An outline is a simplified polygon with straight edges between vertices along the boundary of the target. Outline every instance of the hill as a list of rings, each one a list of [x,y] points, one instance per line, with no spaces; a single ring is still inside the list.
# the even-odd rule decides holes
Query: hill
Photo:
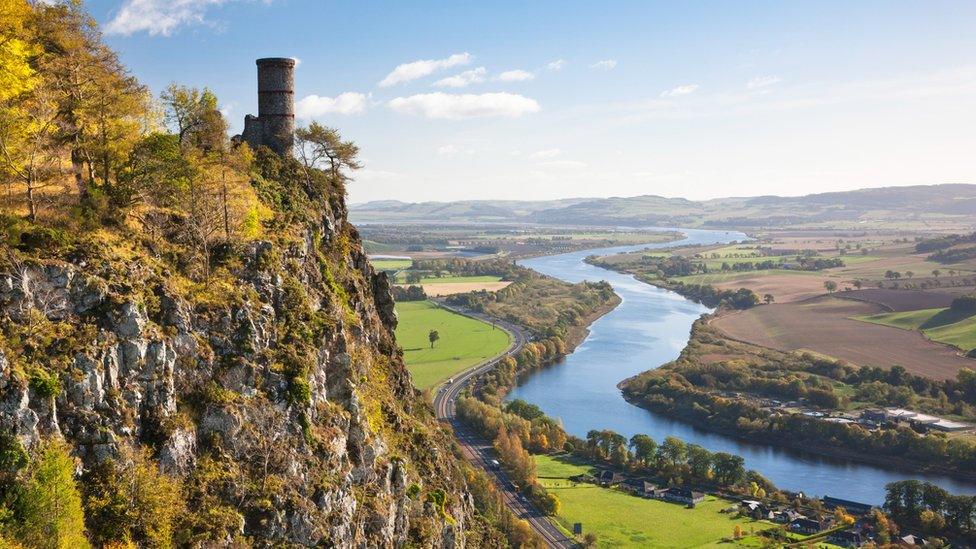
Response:
[[[424,221],[487,222],[497,221],[570,225],[615,226],[664,226],[740,228],[800,226],[810,228],[906,228],[909,224],[932,229],[959,229],[976,225],[976,184],[944,184],[861,189],[852,191],[823,193],[796,197],[765,196],[751,197],[733,197],[699,201],[650,195],[593,199],[571,199],[552,201],[479,201],[408,203],[386,201],[361,204],[350,210],[353,221]]]

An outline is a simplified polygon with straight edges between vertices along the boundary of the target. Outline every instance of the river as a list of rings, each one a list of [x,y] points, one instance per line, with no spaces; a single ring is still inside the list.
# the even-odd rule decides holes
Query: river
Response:
[[[509,395],[509,399],[520,398],[538,405],[548,414],[561,420],[567,432],[583,438],[590,429],[611,429],[628,437],[640,432],[660,441],[669,434],[714,451],[734,453],[745,458],[747,468],[755,469],[782,488],[819,496],[826,495],[874,504],[883,503],[886,483],[910,477],[935,483],[952,493],[976,494],[976,485],[938,475],[906,474],[877,467],[750,443],[707,432],[629,404],[615,385],[622,380],[643,371],[656,368],[676,358],[688,341],[692,323],[710,309],[672,292],[639,282],[630,276],[587,264],[582,260],[591,255],[602,255],[684,244],[715,244],[747,239],[746,235],[736,232],[678,229],[687,237],[676,242],[588,250],[522,260],[520,264],[550,276],[571,282],[607,280],[623,300],[619,306],[593,324],[585,341],[560,364],[531,374]]]

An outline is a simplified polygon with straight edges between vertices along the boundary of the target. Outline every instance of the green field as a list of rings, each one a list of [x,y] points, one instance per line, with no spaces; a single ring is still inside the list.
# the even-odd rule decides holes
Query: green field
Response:
[[[412,266],[412,260],[406,259],[378,259],[374,260],[370,260],[375,270],[398,270],[407,269]]]
[[[478,276],[462,276],[446,275],[441,277],[426,276],[421,279],[420,284],[427,284],[452,283],[473,283],[496,282],[500,281],[501,277],[488,275]],[[396,282],[402,284],[406,284],[406,272],[400,272]]]
[[[761,276],[773,275],[804,276],[816,275],[817,273],[813,271],[806,271],[786,269],[771,269],[769,270],[759,270],[739,272],[718,272],[705,274],[684,276],[672,278],[671,280],[684,282],[686,284],[714,284],[718,283],[729,282]]]
[[[976,348],[976,315],[967,315],[956,313],[946,308],[941,309],[928,309],[860,316],[852,317],[856,320],[889,326],[907,330],[919,330],[931,340],[955,346],[963,351],[967,351]]]
[[[710,496],[691,510],[681,505],[636,497],[619,491],[584,483],[574,484],[569,477],[590,471],[590,466],[575,463],[564,457],[535,456],[538,481],[561,500],[561,509],[557,519],[561,526],[570,532],[575,522],[583,523],[583,533],[592,532],[598,536],[598,547],[673,547],[678,548],[731,546],[731,543],[722,543],[723,538],[731,538],[736,524],[741,525],[745,534],[770,528],[773,524],[719,513],[721,509],[729,507],[733,503]],[[742,544],[759,540],[747,535]]]
[[[428,301],[397,303],[396,308],[399,319],[396,335],[398,343],[404,349],[404,359],[416,386],[422,389],[433,387],[456,373],[503,352],[510,344],[508,333],[486,323],[445,310]],[[431,349],[428,339],[429,330],[437,330],[440,338]]]

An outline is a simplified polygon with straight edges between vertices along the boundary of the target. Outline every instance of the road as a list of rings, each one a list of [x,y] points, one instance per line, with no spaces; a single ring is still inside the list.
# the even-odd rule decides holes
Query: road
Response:
[[[523,496],[512,488],[513,484],[504,471],[490,466],[494,451],[491,444],[461,423],[456,416],[455,401],[465,387],[479,375],[491,369],[502,356],[520,351],[528,340],[529,335],[522,327],[475,312],[439,304],[444,307],[458,313],[491,323],[510,334],[512,343],[503,354],[479,364],[455,376],[452,383],[442,385],[435,395],[434,408],[438,419],[451,425],[465,457],[469,462],[485,471],[494,481],[506,504],[515,515],[527,521],[536,533],[552,548],[576,547],[576,542],[568,538],[543,514]]]

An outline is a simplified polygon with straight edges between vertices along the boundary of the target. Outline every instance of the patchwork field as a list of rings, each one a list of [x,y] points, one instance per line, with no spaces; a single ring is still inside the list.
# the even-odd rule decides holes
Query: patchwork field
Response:
[[[816,272],[781,270],[766,270],[735,273],[713,273],[682,277],[674,279],[693,284],[710,284],[721,290],[736,290],[743,287],[749,288],[759,295],[773,294],[777,303],[783,303],[802,300],[822,294],[824,290],[824,282],[830,278]]]
[[[825,296],[801,302],[769,305],[722,315],[711,323],[730,337],[751,343],[784,351],[807,350],[845,360],[858,365],[886,367],[898,364],[915,373],[939,379],[954,378],[961,367],[976,367],[976,361],[961,356],[950,347],[929,341],[921,333],[904,330],[885,325],[860,322],[849,317],[876,315],[886,312],[879,305],[831,296]]]
[[[457,276],[449,275],[438,277],[423,277],[420,281],[421,284],[458,284],[481,283],[487,283],[498,282],[502,279],[498,276],[483,275],[481,276]]]
[[[483,290],[491,292],[502,289],[512,283],[508,281],[492,281],[488,282],[462,282],[440,283],[423,283],[422,286],[427,296],[436,297]]]
[[[935,308],[944,308],[949,306],[956,295],[948,292],[939,291],[900,290],[882,289],[865,289],[844,292],[843,297],[867,301],[879,304],[886,309],[895,312]]]
[[[445,310],[428,301],[397,303],[396,308],[399,319],[396,335],[398,343],[403,349],[405,362],[416,386],[422,389],[433,387],[460,371],[501,353],[510,345],[510,339],[507,333],[486,323]],[[431,330],[437,330],[440,338],[432,348],[427,337]]]
[[[561,507],[557,520],[561,527],[571,532],[573,523],[582,522],[584,534],[590,532],[597,534],[597,547],[641,547],[680,548],[731,546],[722,538],[732,538],[734,528],[738,523],[746,534],[769,528],[771,523],[740,518],[718,512],[730,506],[730,502],[709,496],[692,510],[681,505],[636,497],[617,490],[604,488],[590,484],[571,482],[568,477],[591,471],[591,467],[562,457],[534,456],[539,482],[560,499]],[[748,535],[743,544],[755,538]]]
[[[947,308],[928,309],[857,316],[853,319],[898,328],[905,330],[920,331],[929,339],[957,347],[964,352],[976,348],[976,315],[956,313]]]

